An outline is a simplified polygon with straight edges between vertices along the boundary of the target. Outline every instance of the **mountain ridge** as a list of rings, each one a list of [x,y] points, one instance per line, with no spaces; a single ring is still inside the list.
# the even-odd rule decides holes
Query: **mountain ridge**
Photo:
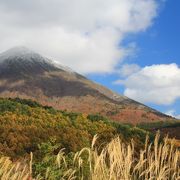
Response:
[[[23,47],[19,48],[14,48],[5,52],[0,55],[0,97],[17,97],[35,100],[45,105],[53,106],[54,108],[64,110],[87,113],[100,114],[104,115],[116,121],[131,123],[134,123],[146,121],[153,121],[170,119],[170,117],[161,113],[142,104],[114,92],[103,86],[93,82],[81,75],[62,66],[56,64],[51,60]]]

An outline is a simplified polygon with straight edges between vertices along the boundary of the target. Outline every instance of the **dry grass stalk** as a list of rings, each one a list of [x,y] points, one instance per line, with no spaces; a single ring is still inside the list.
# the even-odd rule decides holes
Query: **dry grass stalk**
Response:
[[[156,180],[180,180],[180,153],[179,149],[175,147],[173,142],[166,138],[160,144],[159,137],[159,132],[155,139],[153,144],[149,143],[149,139],[147,136],[146,140],[145,145],[143,150],[141,150],[138,156],[136,155],[133,141],[128,145],[124,144],[119,137],[114,139],[99,153],[97,148],[95,147],[97,136],[94,137],[91,148],[84,148],[79,152],[74,155],[73,164],[70,169],[65,154],[62,149],[57,156],[56,161],[56,165],[60,170],[63,165],[64,169],[63,176],[59,179],[66,180],[75,180],[73,179],[81,180],[85,179],[94,180]],[[32,153],[31,155],[30,168],[20,165],[20,163],[12,163],[9,158],[4,157],[0,158],[0,179],[5,180],[30,180],[32,172]],[[41,179],[51,180],[49,179],[50,168],[48,168],[45,177]],[[88,155],[88,158],[84,158],[84,154]],[[36,180],[39,179],[37,176]]]

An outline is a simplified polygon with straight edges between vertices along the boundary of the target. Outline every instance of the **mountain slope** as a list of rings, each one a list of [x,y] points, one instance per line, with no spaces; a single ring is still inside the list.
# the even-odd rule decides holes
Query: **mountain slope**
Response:
[[[172,118],[147,107],[124,96],[119,95],[104,87],[89,80],[81,75],[74,72],[68,68],[55,64],[50,60],[23,47],[19,47],[8,50],[0,55],[0,97],[18,97],[36,100],[44,105],[52,106],[57,109],[79,112],[96,114],[99,113],[112,119],[117,121],[130,123],[149,122],[170,119]]]

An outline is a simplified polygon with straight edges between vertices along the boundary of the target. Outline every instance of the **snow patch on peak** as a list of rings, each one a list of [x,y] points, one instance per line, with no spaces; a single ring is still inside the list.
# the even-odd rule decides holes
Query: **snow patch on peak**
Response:
[[[53,60],[47,59],[49,58],[44,57],[37,53],[32,50],[29,49],[23,46],[18,46],[20,47],[15,47],[8,50],[0,54],[0,63],[10,64],[8,63],[11,62],[20,62],[21,64],[24,63],[31,62],[35,63],[35,62],[39,64],[48,64],[57,68],[65,71],[69,73],[76,73],[73,70],[68,67],[64,66],[63,66],[58,62]]]
[[[15,47],[8,50],[4,52],[0,55],[0,57],[12,57],[23,56],[27,55],[38,54],[29,49],[25,47],[21,46],[19,47]]]
[[[66,66],[61,65],[59,62],[55,61],[51,61],[52,64],[56,67],[67,72],[74,74],[76,72],[74,71],[70,68]]]
[[[15,47],[10,49],[6,51],[1,54],[0,55],[0,62],[17,61],[21,61],[21,63],[24,62],[30,62],[47,63],[52,64],[52,62],[48,59],[33,51],[25,47],[21,46],[19,47]]]

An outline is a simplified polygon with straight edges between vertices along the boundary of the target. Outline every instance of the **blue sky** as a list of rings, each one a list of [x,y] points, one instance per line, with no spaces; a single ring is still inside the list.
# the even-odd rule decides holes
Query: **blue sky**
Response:
[[[135,42],[138,49],[134,55],[128,58],[129,63],[135,63],[142,67],[146,66],[150,66],[154,64],[167,64],[176,63],[179,67],[180,63],[180,0],[168,0],[161,5],[159,13],[151,27],[147,31],[134,35],[130,35],[125,39],[124,43]],[[111,83],[120,77],[116,74],[106,75],[96,75],[90,74],[92,75],[88,75],[89,78],[110,88],[113,90],[122,94],[124,93],[124,85],[118,85]],[[169,105],[159,105],[155,103],[150,103],[146,102],[145,104],[162,112],[166,112],[176,116],[180,115],[180,98],[173,103]],[[168,97],[168,92],[167,95]]]
[[[26,1],[18,0],[14,1],[10,0],[0,0],[0,53],[15,46],[25,46],[63,65],[71,68],[75,71],[84,75],[95,81],[100,83],[119,93],[159,110],[180,118],[180,56],[179,50],[180,44],[180,0],[78,0],[74,1],[60,0],[36,0]]]

